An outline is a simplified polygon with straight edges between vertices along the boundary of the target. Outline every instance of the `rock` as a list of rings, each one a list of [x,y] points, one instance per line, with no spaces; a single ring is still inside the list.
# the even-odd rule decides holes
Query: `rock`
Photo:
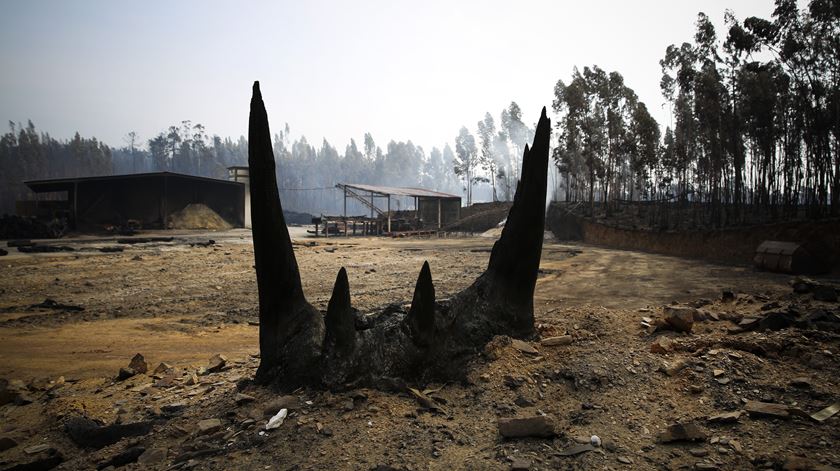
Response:
[[[602,445],[602,441],[600,437],[596,435],[592,435],[589,440],[589,442],[592,446],[596,447],[600,447]]]
[[[619,456],[618,458],[617,456],[617,461],[623,464],[630,465],[634,464],[633,463],[633,460],[627,457],[623,456]]]
[[[11,437],[5,436],[0,438],[0,452],[2,452],[15,447],[18,446],[17,441]]]
[[[661,369],[667,375],[672,377],[675,376],[687,366],[688,366],[688,362],[685,360],[679,359],[670,363],[666,363]]]
[[[290,395],[284,395],[286,396],[281,396],[270,401],[263,407],[263,416],[274,416],[279,410],[284,409],[295,410],[300,408],[301,406],[300,400],[296,396]]]
[[[14,466],[4,469],[4,471],[47,471],[53,469],[63,462],[64,459],[60,452],[54,449],[49,449],[47,456],[38,458],[34,461],[26,463],[20,463]]]
[[[155,369],[153,372],[153,375],[163,375],[168,372],[174,369],[173,368],[173,367],[167,363],[163,362],[161,362]]]
[[[790,282],[791,283],[794,293],[799,294],[804,294],[810,292],[811,290],[816,284],[815,282],[807,278],[803,277],[798,277]]]
[[[570,345],[573,341],[572,335],[564,335],[562,336],[550,337],[542,339],[539,343],[543,346],[561,346]]]
[[[116,376],[117,381],[122,381],[132,377],[136,375],[136,374],[132,369],[128,368],[120,368],[117,377]]]
[[[100,470],[110,467],[118,468],[137,461],[140,456],[145,452],[145,448],[137,446],[129,448],[115,455],[108,460],[97,465],[97,469]]]
[[[189,386],[193,386],[199,384],[199,380],[196,374],[194,373],[190,373],[187,377],[184,384]]]
[[[499,433],[505,438],[540,437],[549,438],[556,435],[554,424],[552,418],[548,416],[536,416],[525,418],[505,418],[499,419],[498,424]]]
[[[240,405],[250,403],[256,400],[255,397],[245,394],[241,393],[237,393],[235,397],[235,402]]]
[[[213,418],[209,419],[205,419],[198,422],[198,435],[205,435],[214,433],[220,430],[222,426],[221,420],[217,418]]]
[[[139,456],[137,460],[138,464],[146,466],[161,463],[165,461],[167,457],[168,451],[166,448],[151,448],[146,450]]]
[[[663,354],[667,353],[671,351],[673,347],[673,342],[668,338],[663,336],[659,336],[650,346],[650,353]]]
[[[161,412],[168,415],[173,415],[177,414],[181,412],[186,408],[187,404],[183,402],[176,402],[174,403],[166,404],[161,407]]]
[[[740,418],[744,412],[739,410],[739,411],[724,413],[709,417],[708,420],[711,423],[731,423],[738,422]]]
[[[43,444],[39,444],[31,446],[24,448],[24,452],[27,454],[37,454],[51,449],[51,445],[45,443]]]
[[[706,435],[699,426],[691,422],[686,424],[678,423],[670,426],[658,436],[658,443],[669,443],[679,441],[700,441],[705,439]]]
[[[758,325],[759,330],[767,330],[776,331],[788,328],[796,324],[797,322],[796,316],[791,312],[779,311],[768,312],[759,322]]]
[[[515,404],[519,407],[524,407],[522,408],[534,406],[535,404],[533,401],[521,395],[518,395],[514,401],[514,405]]]
[[[838,299],[837,292],[832,286],[822,284],[818,284],[812,288],[813,299],[817,301],[832,302],[837,302]]]
[[[16,405],[26,405],[35,401],[30,395],[26,386],[21,380],[12,380],[0,379],[0,406],[10,403],[14,403]]]
[[[694,449],[690,449],[689,452],[692,456],[697,457],[703,457],[708,456],[709,452],[707,450],[700,448],[696,448]]]
[[[136,374],[145,374],[148,370],[148,365],[143,356],[138,352],[132,359],[128,367],[131,370]]]
[[[210,373],[221,371],[225,367],[227,362],[227,358],[223,355],[217,354],[210,358],[206,371]]]
[[[511,464],[511,471],[527,471],[531,469],[531,461],[523,458],[514,458]]]
[[[788,406],[780,404],[756,401],[748,401],[743,409],[751,416],[762,417],[787,418],[790,418],[790,409]]]
[[[101,426],[95,422],[85,417],[72,417],[65,424],[65,431],[73,442],[80,447],[99,449],[117,442],[123,438],[135,436],[142,436],[148,434],[153,429],[153,422],[140,422],[124,424],[116,424],[105,426]]]
[[[172,369],[167,372],[164,376],[154,383],[154,387],[162,389],[170,388],[176,385],[179,378],[176,370]]]
[[[696,463],[694,467],[696,470],[711,471],[716,471],[720,469],[716,464],[709,462],[707,462],[703,461],[705,462],[700,462]]]
[[[696,313],[696,309],[683,306],[665,306],[664,311],[665,316],[664,320],[667,325],[674,330],[680,332],[691,332],[693,326]]]
[[[736,297],[734,292],[732,290],[728,289],[724,289],[721,293],[721,301],[724,302],[729,302],[734,301]]]
[[[792,387],[803,389],[810,389],[812,386],[810,380],[810,378],[806,377],[797,377],[792,379],[789,383]]]
[[[528,343],[518,339],[512,339],[511,346],[517,350],[523,353],[531,355],[538,355],[539,353],[535,348]]]

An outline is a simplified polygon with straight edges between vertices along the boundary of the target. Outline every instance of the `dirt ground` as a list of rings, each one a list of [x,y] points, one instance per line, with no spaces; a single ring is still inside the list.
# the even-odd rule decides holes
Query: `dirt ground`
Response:
[[[271,391],[249,383],[258,363],[257,297],[250,232],[237,230],[215,233],[173,232],[174,241],[127,245],[110,238],[83,238],[60,243],[77,248],[72,252],[36,255],[12,253],[0,259],[0,378],[24,381],[31,403],[0,405],[0,445],[9,437],[16,445],[0,449],[0,470],[60,453],[65,460],[57,469],[97,469],[125,450],[146,453],[124,469],[511,469],[778,469],[797,460],[803,470],[840,465],[840,422],[837,415],[821,422],[805,417],[772,418],[744,415],[734,423],[718,424],[706,419],[719,413],[741,410],[748,401],[774,402],[813,413],[840,400],[840,335],[835,331],[793,328],[760,332],[733,332],[740,319],[780,308],[840,314],[838,304],[791,292],[791,276],[649,254],[546,241],[534,300],[541,338],[569,334],[571,345],[543,346],[537,337],[528,341],[538,352],[524,353],[506,338],[497,338],[474,360],[467,384],[424,385],[440,407],[422,409],[408,391]],[[324,311],[339,267],[348,268],[353,306],[370,313],[393,303],[409,303],[422,262],[429,260],[439,300],[467,287],[485,268],[494,239],[487,237],[416,239],[350,238],[311,239],[299,227],[292,232],[307,298]],[[97,449],[79,448],[65,433],[67,421],[81,415],[105,424],[153,421],[151,432]],[[642,317],[658,317],[672,303],[699,308],[705,321],[697,321],[691,333],[648,332],[640,324]],[[499,436],[499,418],[550,415],[557,431],[554,437],[505,440]],[[676,422],[696,423],[705,435],[696,442],[659,443],[658,435]],[[144,355],[150,370],[119,382],[114,378],[136,353]],[[265,431],[266,420],[283,407],[291,413],[280,428]],[[570,456],[570,449],[596,434],[602,445]],[[220,372],[203,371],[215,353],[228,358]],[[659,338],[668,338],[663,354],[650,351]],[[158,363],[167,362],[174,370],[152,376]],[[200,428],[204,419],[219,419],[220,428]],[[123,246],[123,252],[101,253],[100,247]],[[722,301],[721,290],[731,290],[736,298]]]

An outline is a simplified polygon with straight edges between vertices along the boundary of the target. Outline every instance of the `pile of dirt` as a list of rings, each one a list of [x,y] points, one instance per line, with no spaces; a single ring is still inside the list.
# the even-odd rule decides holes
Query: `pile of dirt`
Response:
[[[496,228],[500,223],[506,219],[512,203],[508,202],[497,202],[484,204],[462,209],[462,218],[450,225],[444,228],[444,231],[480,233]]]
[[[204,204],[189,204],[183,209],[173,214],[169,217],[168,226],[169,229],[194,230],[198,229],[207,230],[228,230],[233,227],[214,211]]]

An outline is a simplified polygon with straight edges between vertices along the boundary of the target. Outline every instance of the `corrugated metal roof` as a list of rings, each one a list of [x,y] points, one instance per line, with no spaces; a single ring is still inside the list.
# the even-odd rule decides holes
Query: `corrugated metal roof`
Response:
[[[340,183],[339,186],[345,186],[349,188],[383,195],[402,196],[426,198],[455,199],[460,199],[461,196],[421,188],[405,187],[395,187],[371,185],[359,184],[346,184]]]
[[[82,177],[36,180],[32,180],[24,182],[32,191],[37,192],[66,191],[71,188],[73,183],[80,183],[96,181],[111,180],[138,179],[168,177],[190,179],[222,184],[243,185],[242,183],[232,181],[192,175],[164,171],[160,172],[128,174]]]

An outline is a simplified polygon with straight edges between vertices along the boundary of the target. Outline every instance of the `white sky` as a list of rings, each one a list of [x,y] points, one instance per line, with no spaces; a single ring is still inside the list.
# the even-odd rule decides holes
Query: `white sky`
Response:
[[[39,129],[67,139],[76,131],[120,147],[127,132],[135,129],[143,141],[184,118],[204,124],[210,133],[234,137],[247,133],[247,115],[252,80],[259,79],[274,133],[288,121],[294,138],[302,134],[318,147],[324,137],[341,152],[352,136],[361,147],[363,133],[370,132],[383,149],[389,140],[410,140],[427,150],[453,140],[462,124],[475,132],[476,122],[489,110],[497,121],[500,110],[515,99],[521,106],[526,123],[533,124],[542,106],[550,107],[557,79],[569,80],[573,67],[596,64],[608,71],[618,70],[662,125],[668,125],[668,114],[659,90],[660,68],[658,63],[668,45],[692,40],[697,11],[704,11],[714,20],[720,38],[725,38],[724,11],[729,7],[740,20],[751,15],[769,18],[774,6],[771,0],[499,1],[424,0],[255,2],[237,1],[62,1],[0,0],[0,119],[18,121],[33,120]]]

